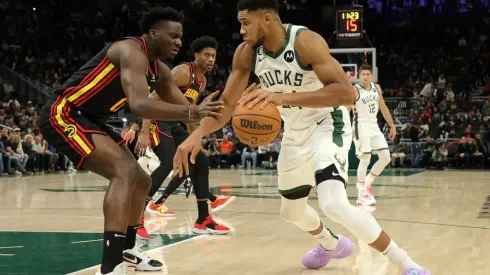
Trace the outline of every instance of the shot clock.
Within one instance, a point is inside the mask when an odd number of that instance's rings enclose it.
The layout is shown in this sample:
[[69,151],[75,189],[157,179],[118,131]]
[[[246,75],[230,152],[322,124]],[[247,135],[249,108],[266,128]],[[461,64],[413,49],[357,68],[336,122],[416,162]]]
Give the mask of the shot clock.
[[336,28],[337,38],[340,39],[361,39],[363,35],[363,15],[362,10],[338,10],[336,14],[337,20]]

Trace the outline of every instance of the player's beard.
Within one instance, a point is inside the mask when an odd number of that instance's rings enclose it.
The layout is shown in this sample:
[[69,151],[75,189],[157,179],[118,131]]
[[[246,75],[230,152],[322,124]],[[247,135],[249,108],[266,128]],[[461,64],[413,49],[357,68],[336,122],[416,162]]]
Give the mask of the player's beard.
[[265,41],[265,37],[266,37],[264,29],[260,28],[259,28],[257,32],[257,37],[258,37],[256,45],[254,45],[254,47],[261,46]]

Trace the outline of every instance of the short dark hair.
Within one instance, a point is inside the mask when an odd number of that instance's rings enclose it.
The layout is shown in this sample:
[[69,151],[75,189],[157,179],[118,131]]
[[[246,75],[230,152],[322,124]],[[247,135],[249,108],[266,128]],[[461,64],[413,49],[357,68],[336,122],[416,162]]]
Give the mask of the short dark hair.
[[203,36],[196,39],[191,43],[190,48],[192,52],[193,53],[197,53],[201,52],[204,48],[212,48],[216,50],[218,50],[218,43],[216,39],[212,37],[208,36]]
[[365,70],[369,70],[372,74],[373,70],[371,66],[367,64],[363,64],[360,68],[359,72]]
[[264,10],[272,10],[277,12],[278,10],[278,5],[277,0],[240,0],[237,5],[237,10],[240,11],[247,10],[251,11]]
[[140,29],[142,33],[147,33],[158,24],[163,21],[172,21],[182,23],[184,19],[183,15],[174,9],[170,7],[163,8],[161,7],[157,7],[150,9],[150,11],[144,15],[140,23]]

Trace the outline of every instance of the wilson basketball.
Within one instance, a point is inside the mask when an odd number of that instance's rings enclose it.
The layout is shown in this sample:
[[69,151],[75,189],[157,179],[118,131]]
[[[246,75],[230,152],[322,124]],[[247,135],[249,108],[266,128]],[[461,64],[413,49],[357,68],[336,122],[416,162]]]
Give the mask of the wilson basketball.
[[274,140],[277,136],[281,128],[281,117],[279,112],[275,105],[269,103],[263,110],[259,110],[262,102],[260,102],[251,109],[239,105],[235,110],[232,120],[232,125],[237,138],[243,143],[255,147],[264,145]]

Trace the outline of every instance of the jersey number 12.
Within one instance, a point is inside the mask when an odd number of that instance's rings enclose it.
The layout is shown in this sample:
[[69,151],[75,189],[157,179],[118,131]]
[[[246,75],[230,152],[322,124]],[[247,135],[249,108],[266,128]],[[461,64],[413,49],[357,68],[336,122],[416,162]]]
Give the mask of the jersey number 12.
[[375,104],[370,104],[369,107],[370,114],[374,114],[376,110],[375,111],[376,107],[375,109]]

